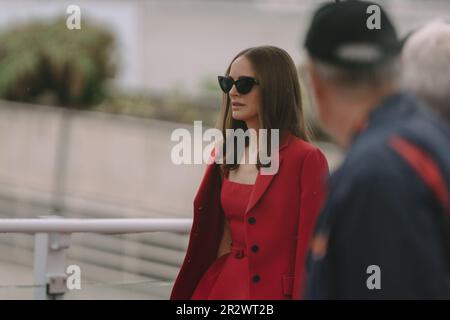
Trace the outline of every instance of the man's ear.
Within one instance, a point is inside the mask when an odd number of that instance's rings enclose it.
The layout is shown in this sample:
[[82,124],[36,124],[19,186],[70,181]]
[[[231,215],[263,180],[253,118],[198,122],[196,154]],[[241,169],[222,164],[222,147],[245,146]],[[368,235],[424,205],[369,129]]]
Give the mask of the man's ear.
[[315,98],[315,99],[319,100],[322,98],[324,90],[322,82],[319,77],[313,63],[309,62],[307,65],[307,72],[311,90],[313,91]]

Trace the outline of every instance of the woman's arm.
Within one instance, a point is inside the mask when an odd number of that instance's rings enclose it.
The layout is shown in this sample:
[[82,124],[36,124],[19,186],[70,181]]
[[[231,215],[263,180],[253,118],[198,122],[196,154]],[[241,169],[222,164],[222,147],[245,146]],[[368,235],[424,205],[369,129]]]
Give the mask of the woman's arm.
[[295,271],[296,279],[293,292],[293,299],[300,299],[303,293],[306,275],[305,268],[305,262],[313,232],[315,227],[316,219],[320,212],[325,198],[326,190],[326,186],[325,179],[328,175],[328,164],[326,159],[320,150],[316,149],[307,155],[303,163],[300,179],[300,187],[301,191],[300,198],[300,207],[297,246]]

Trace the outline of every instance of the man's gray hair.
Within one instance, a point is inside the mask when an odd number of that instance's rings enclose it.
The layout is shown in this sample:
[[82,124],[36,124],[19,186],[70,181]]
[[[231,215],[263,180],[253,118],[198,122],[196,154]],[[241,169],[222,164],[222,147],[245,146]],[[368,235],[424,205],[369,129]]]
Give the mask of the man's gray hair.
[[404,48],[403,55],[404,72],[403,79],[403,84],[406,89],[411,91],[424,100],[428,105],[439,113],[450,122],[450,23],[443,21],[433,21],[414,33],[408,40]]
[[397,56],[375,66],[355,68],[350,69],[332,65],[316,59],[311,59],[317,73],[321,79],[325,80],[337,85],[353,88],[380,88],[389,85],[395,85],[400,81],[401,65]]

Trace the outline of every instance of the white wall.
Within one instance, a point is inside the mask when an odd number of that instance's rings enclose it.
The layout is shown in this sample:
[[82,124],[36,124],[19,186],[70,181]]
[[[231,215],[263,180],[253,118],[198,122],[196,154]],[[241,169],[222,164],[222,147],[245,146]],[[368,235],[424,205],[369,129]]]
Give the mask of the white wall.
[[63,142],[67,149],[62,153],[67,159],[67,165],[63,172],[65,176],[65,182],[60,191],[65,194],[65,204],[74,210],[97,212],[101,215],[116,214],[120,216],[144,216],[160,215],[191,216],[192,200],[204,169],[203,165],[174,165],[170,159],[171,150],[175,143],[170,141],[170,135],[175,128],[188,126],[177,124],[90,112],[72,112],[67,124],[62,123],[64,113],[63,109],[38,106],[26,106],[0,102],[0,194],[10,196],[23,201],[37,201],[43,205],[51,204],[55,186],[55,179],[57,172],[57,151],[60,146],[60,138],[65,127],[69,133],[68,142]]

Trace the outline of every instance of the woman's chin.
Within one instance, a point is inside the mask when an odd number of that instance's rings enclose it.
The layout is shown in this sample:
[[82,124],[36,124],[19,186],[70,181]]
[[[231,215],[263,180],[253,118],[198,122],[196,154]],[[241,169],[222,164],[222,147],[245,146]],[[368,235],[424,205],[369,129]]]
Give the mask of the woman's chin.
[[232,118],[235,120],[246,121],[249,117],[242,113],[243,112],[237,111],[233,111],[232,114]]

